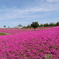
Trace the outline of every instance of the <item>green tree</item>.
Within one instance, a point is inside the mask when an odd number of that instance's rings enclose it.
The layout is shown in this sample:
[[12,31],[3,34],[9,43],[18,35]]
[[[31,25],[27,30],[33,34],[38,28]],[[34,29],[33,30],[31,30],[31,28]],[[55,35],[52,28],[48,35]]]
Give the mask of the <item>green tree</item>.
[[31,27],[35,28],[33,29],[35,30],[38,26],[39,28],[39,26],[38,22],[32,22]]
[[40,24],[39,27],[44,27],[44,25],[42,24]]
[[27,28],[27,26],[23,26],[22,28]]
[[47,23],[43,25],[45,26],[43,27],[48,27],[50,25]]
[[52,22],[48,25],[50,26],[54,26],[56,25]]
[[5,24],[3,27],[6,28]]
[[59,22],[58,23],[57,21],[56,26],[59,26]]
[[31,25],[27,25],[27,28],[31,28]]

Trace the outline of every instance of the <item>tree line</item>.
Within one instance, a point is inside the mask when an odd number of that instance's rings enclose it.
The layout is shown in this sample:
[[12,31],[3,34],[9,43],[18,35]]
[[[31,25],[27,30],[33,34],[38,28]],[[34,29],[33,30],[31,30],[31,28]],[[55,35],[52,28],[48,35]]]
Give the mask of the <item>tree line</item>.
[[[23,26],[20,24],[16,27],[21,28],[19,27],[25,28],[32,28],[33,26],[34,29],[38,27],[48,27],[55,26],[59,26],[59,22],[55,23],[52,22],[48,24],[49,23],[41,24],[37,23],[39,22],[33,22],[29,25],[25,26]],[[6,28],[5,24],[3,27]],[[8,27],[9,29],[9,26]]]
[[40,24],[37,22],[32,22],[33,25],[29,24],[31,25],[23,26],[23,28],[30,28],[36,25],[35,24],[37,25],[35,26],[42,27],[46,27],[55,26],[59,26],[59,22],[55,23],[52,22],[48,24],[48,23],[38,25]]

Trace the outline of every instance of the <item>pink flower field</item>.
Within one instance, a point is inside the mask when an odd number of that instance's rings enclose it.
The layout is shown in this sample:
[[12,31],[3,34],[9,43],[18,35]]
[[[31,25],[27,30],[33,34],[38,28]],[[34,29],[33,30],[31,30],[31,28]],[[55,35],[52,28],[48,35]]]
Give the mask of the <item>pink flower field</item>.
[[0,32],[10,33],[10,35],[8,35],[0,36],[0,59],[59,59],[59,26],[56,27],[48,29],[43,28],[43,30],[35,30],[37,31],[31,30],[17,29],[0,29]]

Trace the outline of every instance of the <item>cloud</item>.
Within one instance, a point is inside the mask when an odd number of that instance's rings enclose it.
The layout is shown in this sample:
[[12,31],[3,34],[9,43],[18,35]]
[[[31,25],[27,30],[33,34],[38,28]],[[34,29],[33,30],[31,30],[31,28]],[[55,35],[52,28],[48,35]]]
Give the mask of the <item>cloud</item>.
[[[20,10],[20,9],[13,9],[12,10],[10,9],[10,10],[7,10],[7,9],[6,10],[0,10],[0,11],[5,12],[3,14],[0,14],[0,20],[4,20],[4,19],[6,20],[6,19],[14,19],[14,18],[27,18],[28,17],[29,18],[29,17],[37,17],[37,15],[35,15],[35,13],[37,13],[37,12],[47,12],[47,11],[52,11],[53,9],[49,9],[49,8],[38,8],[38,7],[37,8],[36,7],[35,8],[27,9],[26,10]],[[34,15],[33,14],[34,14]]]
[[[30,18],[31,17],[32,18],[41,16],[39,17],[44,17],[42,16],[47,14],[46,13],[41,15],[39,14],[34,14],[36,13],[40,12],[38,13],[43,12],[55,11],[59,11],[59,3],[53,4],[45,2],[43,3],[45,4],[42,3],[37,6],[33,6],[35,7],[31,6],[31,8],[22,9],[16,8],[16,5],[15,8],[11,8],[11,9],[8,8],[0,9],[0,20],[5,20],[17,18]],[[57,0],[46,0],[49,2],[55,2],[59,0]],[[1,13],[2,11],[2,15]],[[43,1],[44,0],[42,0],[42,1]]]
[[7,10],[9,9],[1,10],[0,11],[1,12],[5,12],[2,14],[0,14],[0,20],[4,20],[17,18],[25,18],[29,17],[27,18],[32,17],[37,17],[37,15],[32,15],[35,14],[37,12],[46,11],[50,11],[48,9],[40,8],[33,8],[24,10],[16,9],[11,9]]
[[32,22],[9,22],[12,24],[23,24],[30,23]]
[[58,0],[46,0],[49,2],[58,2]]

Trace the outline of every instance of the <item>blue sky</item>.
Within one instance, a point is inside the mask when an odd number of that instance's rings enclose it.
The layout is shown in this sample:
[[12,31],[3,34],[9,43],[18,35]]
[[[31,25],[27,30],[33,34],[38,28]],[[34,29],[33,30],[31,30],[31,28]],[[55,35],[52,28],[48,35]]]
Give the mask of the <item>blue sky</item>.
[[20,24],[24,26],[31,24],[31,23],[36,21],[40,23],[38,24],[41,24],[53,22],[55,23],[59,21],[59,0],[0,0],[0,27],[4,27],[2,26],[5,25],[8,27],[8,26],[12,27],[16,26]]

